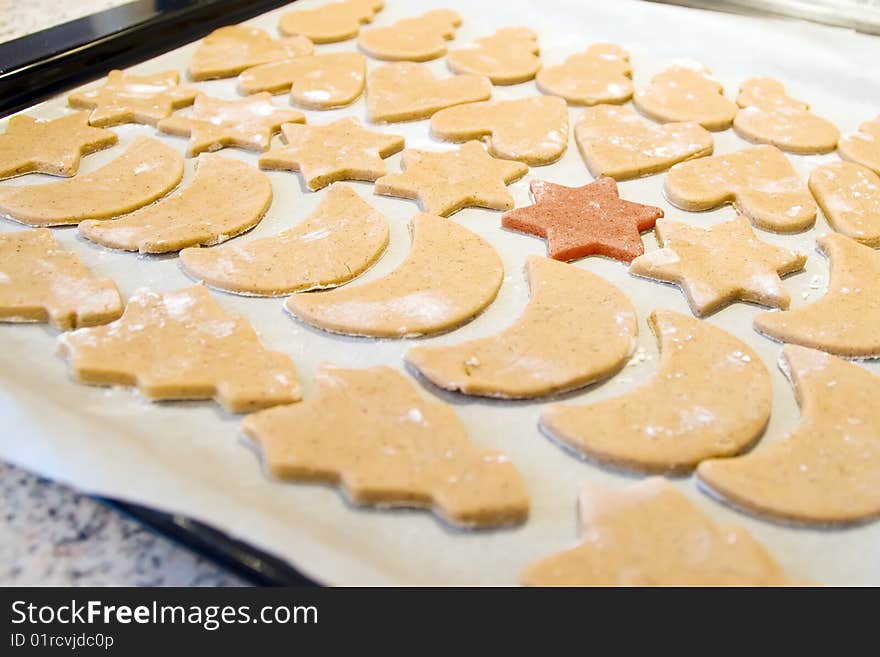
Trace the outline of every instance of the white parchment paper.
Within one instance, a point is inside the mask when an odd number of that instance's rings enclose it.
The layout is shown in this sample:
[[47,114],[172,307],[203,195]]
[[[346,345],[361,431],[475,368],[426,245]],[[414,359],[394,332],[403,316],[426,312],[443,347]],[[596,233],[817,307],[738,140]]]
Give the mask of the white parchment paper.
[[[332,487],[275,482],[264,476],[258,458],[239,436],[239,417],[227,415],[211,402],[149,404],[131,390],[88,387],[71,382],[64,362],[55,354],[56,332],[40,325],[0,325],[0,458],[88,491],[195,517],[284,558],[315,579],[332,584],[514,584],[527,563],[576,543],[575,498],[583,483],[625,486],[633,478],[577,460],[539,433],[537,423],[542,402],[507,402],[472,399],[421,387],[425,396],[438,396],[452,404],[477,445],[502,449],[521,470],[533,499],[530,522],[516,529],[467,533],[447,529],[428,512],[352,509]],[[785,82],[791,95],[809,101],[817,113],[834,121],[845,135],[880,111],[880,38],[794,21],[742,17],[635,1],[513,0],[486,2],[444,0],[441,5],[458,9],[465,20],[450,48],[464,45],[505,25],[527,24],[539,32],[544,64],[553,64],[597,41],[617,42],[631,51],[636,87],[678,59],[696,60],[712,68],[732,98],[741,80],[754,75],[774,75]],[[751,518],[705,496],[690,476],[674,483],[710,517],[746,526],[798,580],[841,585],[880,584],[880,522],[840,531],[793,528]],[[412,340],[378,341],[331,336],[296,322],[283,312],[281,299],[258,299],[215,293],[222,307],[248,316],[269,348],[287,352],[296,362],[306,396],[311,394],[317,365],[324,359],[348,368],[386,364],[403,369],[402,357]],[[543,241],[501,229],[499,212],[467,208],[453,219],[489,240],[502,256],[507,275],[497,300],[478,319],[448,335],[427,339],[427,343],[446,344],[495,333],[515,320],[529,297],[521,270],[527,254],[544,254]],[[684,298],[677,288],[631,277],[623,263],[589,257],[574,264],[613,281],[633,300],[640,317],[639,349],[631,364],[610,381],[569,396],[571,402],[590,402],[626,393],[647,380],[657,370],[657,348],[644,319],[655,306],[688,312]],[[74,250],[97,275],[114,278],[125,297],[141,286],[163,291],[193,284],[179,269],[176,257],[145,257],[103,249],[78,237],[75,228],[53,230],[63,247]],[[756,307],[738,303],[707,319],[751,344],[770,367],[774,385],[773,417],[761,444],[778,440],[798,422],[793,391],[776,366],[780,346],[751,329]],[[276,198],[264,221],[240,241],[272,235],[306,218],[325,192],[306,192],[294,172],[269,172]],[[828,263],[815,249],[815,237],[829,230],[821,215],[814,229],[799,235],[759,234],[765,241],[810,253],[806,271],[785,280],[796,308],[821,296],[827,283]],[[361,280],[377,279],[398,266],[409,249],[407,223],[417,207],[412,201],[372,195],[372,184],[352,183],[359,193],[386,215],[392,227],[389,251]],[[662,197],[663,174],[620,184],[623,197],[663,207],[668,217],[704,226],[734,217],[732,207],[692,214],[674,208]],[[535,168],[511,188],[518,206],[529,204],[528,183],[535,177],[573,186],[591,180],[572,140],[564,158],[552,166]],[[84,158],[80,172],[90,172],[114,158],[138,135],[156,136],[184,152],[185,139],[158,134],[149,126],[119,126],[120,145]],[[452,147],[431,139],[426,121],[378,127],[405,136],[409,147],[441,149]],[[189,45],[134,67],[136,72],[185,71],[195,45]],[[437,3],[389,0],[373,25],[388,25]],[[363,97],[347,109],[305,112],[309,123],[323,123],[348,114],[366,118]],[[817,164],[838,159],[833,155],[789,156],[804,179]],[[747,145],[731,131],[715,133],[715,153],[732,152]],[[198,83],[207,94],[237,98],[234,79]],[[534,82],[493,89],[496,100],[537,94]],[[62,96],[28,110],[31,115],[50,119],[66,112]],[[276,34],[280,9],[249,21]],[[348,51],[357,47],[351,42],[317,46],[316,52]],[[222,154],[256,164],[255,154],[226,148]],[[2,185],[35,184],[52,179],[32,174]],[[444,58],[428,64],[438,75],[449,75]],[[22,230],[16,223],[1,221],[0,231]],[[389,171],[399,170],[400,155],[388,159]],[[658,248],[653,234],[644,237],[647,250]],[[880,374],[877,362],[862,365]],[[189,160],[184,185],[193,177]],[[305,0],[295,8],[321,4]],[[571,108],[572,124],[581,111]],[[286,94],[274,100],[286,107]]]

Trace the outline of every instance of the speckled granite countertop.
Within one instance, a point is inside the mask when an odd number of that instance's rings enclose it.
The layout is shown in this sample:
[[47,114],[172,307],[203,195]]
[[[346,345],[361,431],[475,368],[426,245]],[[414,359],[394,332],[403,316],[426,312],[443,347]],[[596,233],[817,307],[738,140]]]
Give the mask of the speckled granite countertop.
[[0,463],[0,586],[238,586],[248,584],[220,567],[132,521],[113,510],[69,488],[35,476],[12,466]]

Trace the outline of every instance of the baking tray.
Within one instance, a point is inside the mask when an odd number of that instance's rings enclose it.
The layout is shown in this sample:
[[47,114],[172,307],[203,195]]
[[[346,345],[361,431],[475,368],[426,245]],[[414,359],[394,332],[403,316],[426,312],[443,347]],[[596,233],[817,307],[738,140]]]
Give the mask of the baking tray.
[[[333,584],[513,584],[525,564],[576,543],[575,498],[583,483],[623,486],[633,478],[577,460],[538,433],[537,416],[544,402],[484,401],[441,392],[417,382],[425,396],[451,402],[477,445],[504,450],[519,468],[533,497],[530,522],[516,529],[466,533],[447,528],[425,512],[364,510],[348,506],[332,487],[274,482],[262,475],[255,453],[245,448],[238,434],[238,420],[208,402],[148,404],[130,390],[95,388],[73,384],[55,350],[55,332],[45,327],[0,326],[0,415],[7,430],[0,434],[0,457],[92,493],[165,512],[184,536],[202,538],[209,548],[228,540],[252,547],[223,552],[240,564],[257,550],[319,582]],[[710,66],[731,94],[744,78],[765,73],[784,80],[793,95],[810,100],[817,112],[832,119],[846,134],[877,113],[880,84],[859,61],[878,61],[880,40],[848,31],[792,21],[749,18],[626,0],[615,2],[509,0],[501,17],[492,3],[442,2],[465,17],[452,48],[509,24],[527,23],[540,34],[544,61],[553,64],[597,41],[616,41],[631,50],[636,86],[679,59],[699,60]],[[693,478],[678,478],[672,482],[712,518],[746,526],[799,580],[833,584],[880,584],[880,530],[879,523],[835,531],[789,527],[751,518],[715,502],[697,490]],[[330,336],[286,317],[278,299],[251,299],[216,293],[223,308],[247,315],[269,347],[292,355],[308,397],[321,359],[355,368],[387,363],[403,371],[402,356],[412,341],[376,341]],[[496,301],[477,319],[452,333],[423,341],[446,344],[494,333],[517,318],[529,295],[521,270],[525,256],[545,252],[541,241],[500,229],[498,212],[468,208],[453,218],[496,246],[505,265],[506,278]],[[576,404],[617,396],[640,385],[656,371],[657,349],[644,320],[655,306],[689,312],[678,289],[631,277],[619,262],[589,257],[574,264],[604,276],[631,297],[640,318],[639,350],[631,365],[609,381],[565,397]],[[191,284],[172,257],[144,257],[108,251],[77,238],[74,230],[60,229],[55,236],[100,275],[114,277],[125,296],[141,285],[167,291]],[[755,349],[772,370],[775,410],[764,441],[776,441],[798,421],[792,389],[775,366],[780,346],[752,331],[751,322],[758,308],[739,303],[706,320],[737,335]],[[265,220],[241,241],[276,233],[308,216],[323,194],[304,191],[296,174],[269,171],[276,199]],[[827,280],[827,262],[815,252],[815,237],[829,229],[821,217],[814,230],[789,236],[760,233],[763,240],[810,253],[806,272],[785,280],[795,306],[815,300]],[[417,207],[410,201],[373,195],[370,184],[353,183],[355,190],[389,218],[392,239],[387,254],[361,280],[380,277],[399,264],[409,249],[407,224]],[[705,225],[732,218],[731,207],[700,214],[677,211],[661,196],[662,175],[620,184],[623,197],[664,207],[668,217]],[[591,180],[572,141],[564,158],[552,166],[536,168],[510,188],[519,206],[528,204],[528,182],[537,177],[575,186]],[[112,159],[137,135],[157,136],[151,127],[127,125],[117,128],[121,145],[85,158],[81,171],[88,172]],[[377,128],[405,136],[409,147],[440,149],[452,147],[430,139],[425,121]],[[194,46],[188,45],[135,66],[135,71],[185,70]],[[374,24],[386,25],[439,3],[390,0]],[[365,118],[362,98],[349,108],[324,112],[305,111],[309,122],[323,123],[348,114]],[[493,89],[496,100],[536,94],[534,82]],[[836,160],[835,154],[790,158],[803,178],[819,163]],[[716,153],[735,151],[747,144],[730,131],[716,134]],[[36,116],[55,117],[63,111],[63,98],[53,98],[28,110]],[[234,80],[199,83],[208,94],[235,98]],[[274,33],[282,8],[248,21]],[[255,155],[227,148],[221,154],[254,163]],[[318,52],[351,50],[354,42],[318,46]],[[48,177],[30,176],[2,184],[42,183]],[[449,75],[443,59],[428,64],[439,75]],[[158,136],[182,151],[183,139]],[[188,517],[221,533],[194,529]],[[389,171],[398,170],[400,155],[388,159]],[[645,235],[646,250],[657,248],[653,235]],[[185,185],[192,177],[192,162],[187,162]],[[662,30],[665,25],[677,26],[672,36]],[[5,221],[0,230],[19,229]],[[297,7],[322,4],[303,0]],[[877,363],[863,365],[877,372]]]

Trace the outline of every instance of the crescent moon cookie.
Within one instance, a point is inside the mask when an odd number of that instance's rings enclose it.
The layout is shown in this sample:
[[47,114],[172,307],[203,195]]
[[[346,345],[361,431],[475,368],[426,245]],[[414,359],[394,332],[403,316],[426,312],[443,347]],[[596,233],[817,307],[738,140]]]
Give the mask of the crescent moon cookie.
[[841,138],[838,144],[838,153],[841,158],[861,164],[871,169],[876,173],[880,175],[880,115],[875,119],[861,124],[857,132]]
[[728,129],[733,122],[739,107],[723,95],[723,86],[712,77],[708,69],[699,65],[695,67],[683,66],[674,66],[654,76],[648,86],[636,91],[633,97],[633,103],[638,110],[648,117],[661,123],[695,121],[708,130],[718,131]]
[[139,123],[155,126],[160,119],[170,116],[174,110],[191,105],[201,92],[195,88],[179,86],[179,73],[175,71],[167,71],[143,76],[127,73],[120,70],[113,70],[108,74],[103,86],[86,91],[73,93],[68,98],[69,107],[92,110],[89,119],[90,125],[102,127],[125,123]]
[[732,220],[706,228],[702,228],[666,219],[657,220],[655,231],[661,248],[638,257],[631,263],[630,272],[638,276],[679,285],[686,296],[694,314],[702,317],[717,311],[736,301],[746,301],[772,307],[789,308],[790,297],[779,276],[802,270],[806,261],[805,255],[770,245],[757,239],[746,217],[738,216]]
[[108,221],[87,220],[80,223],[78,229],[85,238],[109,248],[146,253],[164,253],[175,252],[187,246],[217,244],[249,230],[261,220],[272,202],[272,188],[267,176],[244,162],[214,154],[204,154],[199,156],[195,178],[191,184],[178,192],[116,220]]
[[880,516],[880,408],[880,378],[859,366],[821,352],[793,345],[783,347],[780,366],[791,381],[801,408],[801,420],[794,430],[780,441],[761,446],[748,454],[736,458],[705,461],[698,469],[699,481],[713,494],[751,512],[781,520],[815,524],[843,524],[867,521]]
[[274,39],[265,31],[256,27],[244,25],[232,25],[219,28],[206,36],[195,51],[189,67],[189,75],[192,80],[197,81],[219,78],[234,77],[246,69],[275,61],[284,60],[303,55],[311,55],[313,51],[313,43],[303,35],[280,39]]
[[59,337],[59,350],[69,361],[72,374],[77,381],[91,385],[115,385],[136,386],[150,401],[200,399],[214,399],[228,412],[239,413],[299,401],[300,391],[293,364],[287,355],[266,350],[245,316],[224,313],[204,287],[195,286],[171,292],[157,293],[142,288],[130,299],[121,318],[104,326],[80,329]]
[[308,109],[323,110],[349,105],[360,97],[365,87],[366,67],[364,57],[357,53],[330,53],[326,54],[299,57],[270,63],[247,69],[238,76],[238,87],[243,94],[251,94],[264,91],[275,93],[290,91],[291,104]]
[[831,233],[818,238],[819,249],[830,259],[830,278],[826,295],[814,303],[787,311],[758,313],[754,321],[755,328],[767,336],[786,343],[794,343],[846,357],[880,357],[880,292],[877,287],[880,282],[880,252],[839,234]]
[[214,288],[245,295],[272,296],[338,286],[356,278],[380,258],[389,241],[389,227],[385,217],[368,205],[348,185],[336,184],[329,188],[316,209],[305,221],[276,235],[239,244],[235,243],[215,248],[188,248],[180,252],[180,263],[188,274]]
[[527,27],[506,27],[498,30],[491,36],[477,39],[475,45],[451,51],[447,58],[449,69],[456,73],[483,75],[489,78],[495,85],[509,85],[524,82],[534,78],[541,66],[537,34]]
[[298,111],[275,107],[269,93],[260,93],[242,99],[226,100],[203,95],[198,98],[189,114],[179,113],[160,121],[157,127],[163,132],[180,136],[188,136],[187,156],[192,157],[206,151],[214,151],[231,146],[257,151],[268,151],[272,136],[278,132],[284,123],[305,123],[305,116]]
[[317,391],[303,403],[277,407],[247,416],[242,423],[243,433],[261,448],[266,469],[278,479],[306,482],[325,482],[338,485],[353,504],[382,507],[428,507],[449,524],[468,528],[505,526],[523,523],[529,515],[529,498],[520,474],[507,457],[495,450],[477,448],[470,441],[463,425],[449,405],[424,399],[404,376],[389,367],[379,366],[366,369],[343,369],[324,364],[317,373]]
[[582,541],[579,546],[544,558],[528,567],[520,578],[526,586],[783,586],[793,584],[776,561],[747,531],[736,526],[717,524],[703,513],[671,484],[660,478],[651,478],[620,488],[588,487],[580,495],[579,514]]
[[674,205],[684,210],[703,211],[731,203],[757,227],[765,230],[783,233],[803,231],[814,225],[817,212],[817,207],[809,191],[785,155],[774,146],[764,145],[747,148],[740,151],[696,159],[674,165],[665,179],[664,192],[667,199]]
[[113,320],[121,316],[123,304],[117,288],[113,280],[96,278],[85,268],[75,253],[60,249],[48,228],[0,234],[0,322],[47,322],[57,329],[63,331],[79,327],[99,325]]
[[536,76],[537,87],[543,93],[563,97],[569,104],[589,106],[604,103],[620,104],[628,101],[633,96],[632,72],[628,52],[615,44],[599,43],[591,46],[584,52],[569,56],[563,64],[543,68]]
[[368,120],[375,123],[389,123],[424,119],[445,108],[477,101],[484,101],[490,98],[492,86],[487,77],[469,75],[457,75],[447,79],[437,79],[426,65],[409,62],[401,62],[380,66],[368,75],[366,100]]
[[338,180],[355,180],[374,181],[386,173],[384,159],[404,149],[404,137],[364,129],[356,117],[346,117],[325,125],[308,125],[286,124],[281,128],[286,145],[269,151],[259,158],[260,168],[300,171],[308,188],[314,192]]
[[714,141],[711,134],[695,122],[673,123],[654,125],[641,120],[636,113],[627,107],[607,105],[598,105],[584,111],[575,126],[575,140],[590,172],[596,177],[609,176],[619,181],[653,174],[666,170],[676,163],[712,154]]
[[34,226],[52,226],[77,224],[86,219],[107,219],[131,212],[156,200],[177,186],[183,175],[183,159],[175,150],[158,140],[146,137],[138,137],[131,143],[123,154],[102,167],[87,174],[81,174],[71,179],[43,184],[10,186],[0,188],[0,215],[18,222]]
[[852,162],[833,162],[816,167],[811,174],[809,180],[809,187],[829,224],[834,230],[871,247],[880,247],[880,177],[869,168]]
[[569,261],[592,255],[599,255],[627,262],[644,252],[641,233],[654,227],[655,221],[664,214],[662,209],[621,199],[615,180],[605,177],[580,187],[568,187],[541,180],[533,180],[529,186],[535,204],[506,212],[502,217],[502,227],[546,238],[549,257],[559,260]]
[[799,154],[826,153],[834,150],[840,137],[839,131],[833,124],[809,111],[809,105],[786,95],[782,83],[772,78],[760,77],[747,80],[741,87],[737,102],[742,109],[737,114],[733,124],[734,130],[743,138],[753,142],[772,144],[783,150]]
[[590,459],[618,468],[640,472],[677,473],[689,472],[705,459],[738,454],[754,444],[764,431],[770,416],[772,401],[771,379],[766,367],[750,347],[730,334],[705,322],[667,310],[654,310],[648,321],[658,341],[661,354],[658,372],[648,383],[625,395],[586,405],[551,404],[542,410],[540,428],[561,444]]
[[635,310],[624,294],[600,277],[574,266],[531,255],[527,260],[525,271],[532,293],[529,303],[518,321],[500,334],[447,346],[418,346],[407,351],[406,360],[431,382],[440,387],[470,395],[506,398],[532,398],[578,388],[611,376],[623,366],[633,351],[638,330]]
[[519,162],[497,159],[490,156],[479,142],[471,141],[452,151],[435,152],[412,149],[404,150],[402,158],[403,172],[387,174],[376,180],[374,193],[418,200],[421,209],[432,214],[447,216],[466,207],[480,207],[499,210],[514,208],[514,199],[505,186],[526,175],[529,167]]
[[415,62],[429,61],[444,56],[447,51],[447,41],[453,39],[457,28],[462,21],[458,13],[447,9],[436,9],[417,17],[403,19],[390,26],[369,28],[361,33],[358,43],[361,50],[375,59],[395,61],[403,60]]
[[292,295],[285,303],[286,309],[303,322],[330,332],[350,335],[391,338],[406,338],[449,331],[471,320],[483,311],[495,299],[503,279],[503,265],[496,251],[479,236],[452,221],[419,212],[412,221],[413,242],[410,253],[398,268],[383,278],[326,292]]
[[89,126],[89,111],[71,113],[52,120],[40,121],[28,115],[13,116],[9,120],[5,133],[0,134],[0,180],[34,172],[66,177],[71,177],[77,173],[81,156],[113,146],[118,140],[116,132]]
[[361,25],[372,21],[376,13],[384,7],[384,0],[343,0],[338,2],[331,2],[315,9],[297,10],[282,15],[279,25],[281,33],[288,36],[301,35],[318,44],[338,42],[357,37]]

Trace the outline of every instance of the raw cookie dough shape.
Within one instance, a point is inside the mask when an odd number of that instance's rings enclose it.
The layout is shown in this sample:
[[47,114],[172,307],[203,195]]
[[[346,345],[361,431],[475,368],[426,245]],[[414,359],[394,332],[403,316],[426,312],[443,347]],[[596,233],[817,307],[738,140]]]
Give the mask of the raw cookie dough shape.
[[614,44],[599,43],[591,46],[584,52],[569,56],[562,65],[544,67],[536,76],[537,87],[543,93],[562,97],[573,105],[594,105],[602,103],[620,104],[629,100],[633,95],[632,72],[628,52]]
[[632,262],[630,272],[638,276],[678,285],[684,293],[694,314],[703,317],[719,310],[736,301],[746,301],[766,306],[788,308],[790,297],[779,276],[802,270],[806,261],[805,255],[774,246],[757,239],[746,217],[739,216],[729,221],[704,228],[666,219],[657,220],[655,231],[661,248],[641,255]]
[[87,174],[80,174],[72,179],[36,185],[7,186],[0,188],[0,215],[18,222],[34,226],[52,226],[77,224],[84,219],[107,219],[131,212],[156,200],[177,186],[183,175],[183,159],[175,150],[155,138],[138,137],[131,143],[123,154],[102,167]]
[[487,100],[491,97],[492,84],[485,76],[459,75],[446,79],[437,79],[426,65],[409,62],[400,62],[381,66],[368,74],[366,95],[367,113],[370,122],[397,122],[417,120],[427,118],[442,109],[461,104]]
[[125,123],[139,123],[155,126],[159,120],[171,115],[174,110],[191,105],[201,92],[196,88],[179,86],[179,73],[175,71],[167,71],[143,76],[127,73],[120,70],[112,70],[108,75],[103,86],[86,91],[73,93],[68,98],[69,107],[92,110],[89,119],[90,125],[103,127]]
[[150,401],[200,399],[214,399],[228,412],[239,413],[300,400],[300,390],[293,364],[286,354],[266,350],[246,317],[224,312],[203,286],[193,286],[172,292],[158,293],[142,288],[133,295],[119,320],[100,327],[81,329],[62,335],[59,339],[60,353],[69,360],[72,374],[77,381],[91,385],[115,385],[136,386]]
[[780,367],[792,383],[801,411],[800,421],[793,431],[780,441],[760,446],[748,454],[736,458],[711,460],[701,463],[696,474],[704,488],[739,507],[764,516],[803,523],[840,524],[859,522],[880,517],[880,407],[880,378],[859,366],[821,352],[793,345],[786,345],[782,350]]
[[695,121],[707,129],[715,131],[727,129],[733,122],[739,107],[723,95],[723,86],[713,78],[708,70],[702,67],[674,66],[654,76],[648,86],[636,91],[633,97],[633,103],[637,109],[648,117],[661,123]]
[[858,163],[871,169],[880,176],[880,114],[876,119],[862,123],[857,132],[843,137],[838,142],[838,153],[841,158]]
[[405,141],[403,137],[364,129],[356,117],[346,117],[325,125],[284,124],[282,131],[286,145],[269,151],[259,158],[260,168],[267,169],[300,171],[308,188],[314,192],[338,180],[353,180],[374,181],[386,173],[386,167],[383,159],[403,150]]
[[701,158],[673,165],[664,182],[664,194],[672,204],[684,210],[701,211],[731,203],[757,227],[765,230],[783,233],[803,231],[811,227],[815,222],[817,207],[809,191],[785,155],[773,145],[761,145],[735,152]]
[[280,39],[274,39],[265,31],[259,28],[245,25],[233,25],[219,28],[204,38],[194,54],[189,67],[189,75],[192,80],[197,81],[219,78],[234,77],[246,69],[275,61],[284,60],[303,55],[312,55],[313,45],[309,39],[303,36],[296,36]]
[[687,473],[705,459],[738,454],[759,440],[771,414],[772,390],[770,375],[762,361],[750,347],[730,334],[708,323],[669,310],[655,310],[649,317],[649,324],[658,341],[660,352],[659,372],[647,383],[627,394],[587,405],[554,404],[544,407],[540,420],[540,429],[563,445],[592,460],[618,468],[640,472]]
[[449,331],[471,320],[483,311],[495,298],[503,280],[503,265],[496,251],[482,238],[452,221],[418,212],[412,222],[413,241],[410,253],[399,267],[384,277],[359,285],[347,286],[333,291],[293,295],[285,302],[285,308],[303,322],[330,332],[350,335],[392,338],[404,338]]
[[95,278],[86,268],[75,253],[61,249],[48,229],[39,229],[0,234],[0,322],[47,322],[57,329],[62,331],[80,327],[99,325],[116,319],[122,314],[122,300],[113,280]]
[[801,154],[824,153],[834,150],[840,137],[839,130],[827,120],[817,116],[809,111],[809,105],[786,95],[782,83],[772,78],[758,78],[747,80],[741,87],[736,101],[741,108],[732,124],[735,132],[750,142],[772,144],[783,150]]
[[594,177],[609,176],[619,181],[659,173],[682,161],[712,154],[714,141],[712,135],[695,122],[671,123],[656,125],[645,122],[631,108],[609,105],[598,105],[584,110],[575,126],[575,139],[585,163]]
[[568,145],[569,122],[567,105],[563,99],[550,96],[535,96],[520,99],[472,103],[444,109],[434,114],[431,120],[431,132],[434,137],[449,141],[464,141],[486,137],[490,153],[496,157],[521,161],[532,166],[549,164],[559,159],[564,153]]
[[785,586],[793,583],[774,559],[746,530],[736,526],[718,524],[702,512],[671,484],[660,478],[653,477],[616,489],[594,486],[584,490],[579,499],[579,519],[582,541],[579,546],[544,558],[528,567],[521,576],[521,582],[528,586]]
[[631,354],[638,331],[635,310],[625,295],[601,277],[573,266],[537,256],[529,256],[524,270],[532,292],[531,299],[517,322],[499,334],[448,346],[418,346],[407,351],[406,360],[431,382],[440,387],[470,395],[505,398],[532,398],[578,388],[609,377],[620,369]]
[[830,259],[830,278],[826,294],[814,303],[787,311],[759,313],[755,318],[754,326],[760,332],[779,341],[801,345],[847,357],[880,357],[880,252],[837,233],[831,233],[818,238],[819,249]]
[[523,523],[529,515],[529,498],[521,477],[513,464],[499,451],[476,448],[469,440],[465,428],[450,406],[438,401],[426,401],[403,375],[383,365],[366,369],[344,369],[324,364],[317,373],[317,389],[312,397],[299,404],[278,407],[247,416],[242,423],[243,434],[261,447],[266,468],[276,478],[304,482],[325,482],[339,485],[348,499],[357,504],[384,507],[428,507],[448,523],[464,527],[493,527]]
[[474,46],[451,51],[446,59],[449,67],[454,73],[483,75],[489,78],[494,85],[508,85],[520,83],[533,79],[541,67],[537,34],[527,27],[506,27],[498,30],[491,36],[477,39]]
[[12,116],[9,120],[6,132],[0,135],[0,180],[34,172],[66,177],[71,177],[77,173],[81,156],[113,146],[118,140],[116,132],[89,126],[89,111],[72,113],[55,119],[44,121],[25,115]]
[[419,62],[431,60],[444,56],[447,51],[446,41],[453,39],[457,28],[462,22],[458,12],[446,9],[436,9],[417,17],[403,19],[390,26],[376,27],[361,32],[358,44],[360,48],[371,57],[382,60]]
[[880,247],[880,177],[869,168],[853,162],[834,162],[818,166],[811,174],[808,185],[829,224],[834,230],[871,247]]
[[557,260],[569,261],[592,255],[600,255],[627,262],[644,253],[641,233],[654,227],[655,221],[664,214],[662,209],[620,199],[616,182],[612,178],[604,177],[584,186],[568,187],[542,180],[533,180],[529,186],[535,204],[506,212],[502,217],[502,227],[547,239],[548,256]]
[[180,263],[188,274],[214,288],[245,295],[272,296],[335,287],[359,276],[381,257],[389,242],[389,229],[387,219],[363,201],[348,185],[336,184],[329,188],[316,209],[305,221],[279,234],[241,244],[235,243],[215,248],[188,248],[180,252]]
[[466,207],[478,207],[500,210],[512,208],[515,200],[505,187],[528,173],[528,166],[519,162],[497,159],[490,156],[479,142],[470,141],[455,150],[438,152],[408,149],[403,152],[402,161],[403,172],[387,174],[376,180],[374,193],[418,200],[421,209],[428,213],[447,216]]
[[358,35],[361,25],[372,22],[374,15],[384,7],[384,0],[344,0],[337,2],[331,2],[315,9],[297,10],[282,15],[279,25],[281,33],[288,36],[301,35],[318,44],[330,43],[348,40]]
[[266,92],[235,100],[225,100],[208,96],[199,96],[189,114],[176,114],[159,122],[158,129],[163,132],[180,136],[189,136],[186,156],[191,157],[206,151],[212,151],[231,146],[257,151],[268,150],[272,136],[286,123],[305,123],[305,116],[298,111],[276,107],[272,102],[270,94]]
[[245,70],[238,78],[238,87],[243,94],[251,94],[264,91],[275,93],[290,91],[291,104],[308,109],[323,110],[349,105],[360,97],[364,89],[366,72],[365,58],[357,53],[329,53],[294,58],[266,64]]
[[87,220],[80,223],[78,229],[85,238],[109,248],[144,253],[164,253],[175,252],[187,246],[218,244],[249,230],[259,222],[272,202],[272,188],[267,176],[255,168],[241,161],[214,154],[199,155],[195,178],[192,183],[178,192],[116,220],[108,221]]

